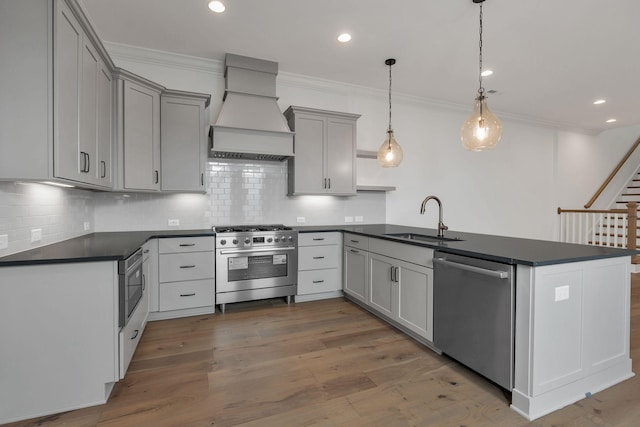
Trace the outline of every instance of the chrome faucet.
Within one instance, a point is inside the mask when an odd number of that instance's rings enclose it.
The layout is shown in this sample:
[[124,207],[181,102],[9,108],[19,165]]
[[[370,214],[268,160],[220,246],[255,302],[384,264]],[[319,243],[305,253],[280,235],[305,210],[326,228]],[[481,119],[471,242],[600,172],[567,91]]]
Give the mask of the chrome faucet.
[[427,202],[432,199],[436,201],[438,205],[439,209],[438,232],[437,236],[443,239],[444,235],[444,231],[449,229],[443,222],[442,219],[443,216],[442,211],[442,204],[439,198],[435,196],[427,196],[423,201],[421,205],[420,214],[425,214],[425,207]]

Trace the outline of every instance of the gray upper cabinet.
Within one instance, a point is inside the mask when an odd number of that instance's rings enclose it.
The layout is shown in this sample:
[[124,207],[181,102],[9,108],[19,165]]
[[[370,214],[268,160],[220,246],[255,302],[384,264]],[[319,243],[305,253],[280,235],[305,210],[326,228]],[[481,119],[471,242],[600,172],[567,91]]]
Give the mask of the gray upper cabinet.
[[[110,77],[111,61],[77,3],[71,0],[3,1],[0,16],[0,72],[2,79],[0,87],[0,179],[11,180],[56,181],[92,188],[111,188],[111,180],[100,179],[100,152],[111,152],[111,110],[99,114],[101,106],[111,105],[112,86],[100,79],[101,71]],[[110,176],[111,159],[102,166],[102,175]]]
[[294,143],[295,157],[289,159],[289,195],[309,194],[348,195],[356,195],[356,122],[360,115],[307,108],[303,107],[291,106],[284,113],[288,121],[290,129],[295,132]]
[[117,162],[119,168],[117,190],[147,191],[157,191],[161,190],[160,123],[160,95],[164,87],[121,69],[116,72],[118,128],[117,133]]
[[205,181],[205,171],[207,156],[207,137],[208,119],[206,111],[210,101],[210,95],[170,90],[165,90],[161,96],[161,185],[162,191],[180,192],[206,192]]

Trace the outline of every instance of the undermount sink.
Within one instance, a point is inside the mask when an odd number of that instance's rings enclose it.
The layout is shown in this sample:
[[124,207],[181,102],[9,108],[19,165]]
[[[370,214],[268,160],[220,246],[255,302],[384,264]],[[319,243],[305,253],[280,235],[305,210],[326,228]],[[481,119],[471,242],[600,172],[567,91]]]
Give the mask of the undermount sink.
[[434,236],[430,235],[426,235],[411,233],[390,233],[385,235],[387,236],[416,241],[433,242],[440,242],[459,241],[463,240],[459,238],[451,238]]

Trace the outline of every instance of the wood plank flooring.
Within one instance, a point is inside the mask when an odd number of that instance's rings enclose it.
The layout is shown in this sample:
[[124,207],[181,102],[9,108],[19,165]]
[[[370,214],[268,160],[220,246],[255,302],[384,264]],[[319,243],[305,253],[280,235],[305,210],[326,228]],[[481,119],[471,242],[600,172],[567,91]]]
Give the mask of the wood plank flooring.
[[[227,305],[227,313],[154,322],[148,324],[125,379],[117,384],[107,404],[13,424],[8,426],[253,426],[267,427],[312,426],[525,426],[636,426],[640,424],[640,380],[638,376],[530,423],[509,408],[509,396],[498,387],[448,358],[437,355],[343,298],[289,305],[277,300],[259,303]],[[634,279],[632,287],[631,354],[636,372],[640,358],[640,280]]]

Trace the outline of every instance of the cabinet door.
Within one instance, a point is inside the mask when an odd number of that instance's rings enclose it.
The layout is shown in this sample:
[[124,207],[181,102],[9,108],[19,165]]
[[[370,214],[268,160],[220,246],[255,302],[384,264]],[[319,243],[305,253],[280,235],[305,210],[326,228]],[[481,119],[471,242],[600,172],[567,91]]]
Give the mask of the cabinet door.
[[162,176],[162,191],[192,191],[201,192],[205,190],[204,179],[204,170],[206,145],[204,115],[204,101],[175,97],[168,97],[162,96],[161,109],[161,146],[162,160],[161,164]]
[[348,120],[329,117],[327,125],[326,158],[326,169],[325,174],[328,181],[327,189],[329,194],[356,194],[355,152],[356,136],[356,124],[355,120]]
[[113,81],[110,72],[104,63],[101,62],[98,74],[98,92],[97,133],[98,143],[96,163],[96,174],[99,184],[108,187],[112,187],[113,183],[112,166],[113,121]]
[[295,143],[295,158],[289,161],[293,161],[294,167],[293,176],[288,179],[293,180],[293,189],[290,187],[289,193],[294,194],[317,194],[326,193],[325,184],[325,165],[324,146],[326,127],[326,118],[319,116],[303,114],[297,114],[295,118],[295,135],[294,139]]
[[98,183],[97,158],[97,142],[98,138],[97,131],[98,109],[98,80],[100,68],[100,60],[96,51],[89,41],[84,38],[82,46],[82,56],[81,61],[82,65],[80,95],[79,127],[80,131],[79,147],[80,153],[80,171],[82,181],[90,183]]
[[58,1],[55,23],[56,27],[54,46],[54,76],[55,127],[54,148],[54,176],[77,181],[81,179],[81,166],[83,159],[79,147],[79,126],[80,120],[79,107],[83,46],[83,34],[79,24],[71,12],[63,1]]
[[124,189],[156,190],[160,189],[160,103],[160,97],[158,92],[129,81],[125,80],[124,85],[123,103],[124,151]]
[[368,252],[348,247],[344,247],[344,292],[357,299],[365,303],[367,302],[367,289],[368,277],[367,273],[368,261]]
[[369,253],[369,286],[368,305],[375,309],[380,313],[392,318],[394,317],[394,308],[396,304],[395,297],[395,284],[392,280],[392,269],[395,268],[394,263],[396,260],[377,254]]
[[433,269],[398,260],[395,262],[398,267],[398,274],[396,286],[398,294],[397,301],[397,311],[394,317],[397,322],[430,341],[434,340],[433,339]]

